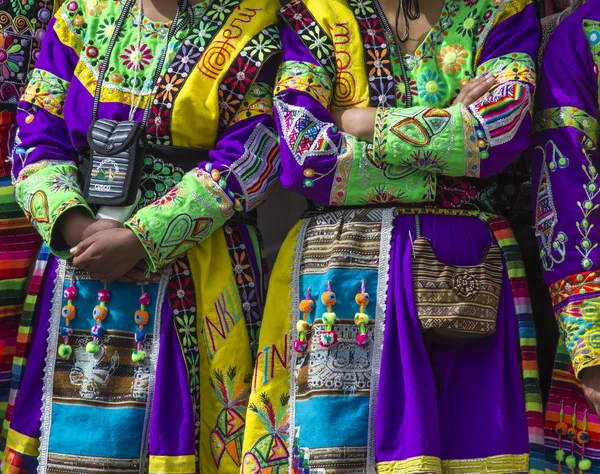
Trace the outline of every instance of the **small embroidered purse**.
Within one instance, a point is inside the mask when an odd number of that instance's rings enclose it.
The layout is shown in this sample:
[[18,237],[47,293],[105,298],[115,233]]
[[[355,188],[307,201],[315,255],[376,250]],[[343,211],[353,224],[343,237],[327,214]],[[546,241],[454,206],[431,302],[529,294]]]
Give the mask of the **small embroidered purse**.
[[85,193],[86,201],[90,204],[116,206],[124,206],[131,205],[135,200],[140,181],[141,171],[147,143],[145,128],[140,122],[132,121],[117,121],[105,119],[98,119],[91,124],[88,133],[88,142],[90,149],[90,157],[85,184]]
[[487,249],[482,263],[474,266],[464,266],[446,265],[438,260],[432,248],[430,240],[420,236],[419,224],[417,227],[417,237],[413,243],[412,273],[415,303],[424,338],[432,342],[451,344],[461,344],[495,334],[503,274],[503,263],[499,246],[493,245]]

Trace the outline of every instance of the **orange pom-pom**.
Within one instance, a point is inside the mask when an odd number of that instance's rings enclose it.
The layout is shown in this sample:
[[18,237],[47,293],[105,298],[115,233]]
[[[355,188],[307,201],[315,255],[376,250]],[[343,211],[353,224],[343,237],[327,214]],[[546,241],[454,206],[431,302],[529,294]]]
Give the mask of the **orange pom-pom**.
[[141,310],[137,310],[134,315],[134,319],[136,324],[140,325],[144,325],[148,323],[149,317],[148,312],[146,311]]
[[74,319],[76,314],[76,310],[74,306],[72,305],[65,305],[62,309],[62,317],[63,317],[68,321],[70,321]]
[[370,300],[368,293],[358,293],[355,298],[356,303],[359,305],[367,306]]
[[321,295],[322,302],[325,306],[334,305],[336,302],[336,296],[334,292],[330,291],[326,291]]
[[102,321],[103,320],[107,317],[108,313],[108,309],[104,306],[96,305],[93,311],[93,316],[94,320],[98,321]]
[[560,422],[555,425],[555,432],[559,435],[563,436],[567,434],[568,428],[567,424],[563,422]]
[[299,305],[299,308],[302,313],[309,313],[313,311],[314,307],[314,302],[311,300],[302,300]]

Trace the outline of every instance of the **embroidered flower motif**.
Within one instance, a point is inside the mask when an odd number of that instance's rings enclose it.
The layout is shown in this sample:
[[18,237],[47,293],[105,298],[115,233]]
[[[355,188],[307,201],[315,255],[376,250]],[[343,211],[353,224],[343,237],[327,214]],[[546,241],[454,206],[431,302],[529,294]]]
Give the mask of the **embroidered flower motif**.
[[431,151],[427,151],[421,152],[417,151],[410,154],[410,159],[407,165],[423,171],[439,174],[444,174],[447,167],[442,155],[435,154]]
[[372,2],[365,2],[365,0],[355,0],[350,2],[351,7],[353,8],[355,12],[357,11],[363,16],[372,16],[375,12]]
[[197,27],[193,28],[192,32],[189,38],[191,42],[203,48],[207,46],[209,40],[213,35],[213,33],[220,27],[215,23],[213,23],[200,21]]
[[[407,96],[406,87],[403,75],[395,76],[394,79],[396,90],[396,99],[401,100],[402,104],[406,104]],[[417,82],[409,78],[409,89],[411,96],[416,97],[418,92],[417,89]]]
[[184,72],[189,75],[190,70],[193,68],[201,54],[199,50],[193,46],[184,45],[182,45],[180,53],[176,57],[172,63],[170,69],[179,73]]
[[443,80],[443,78],[435,71],[427,70],[420,75],[418,82],[419,97],[433,105],[439,104],[447,94],[447,85]]
[[251,289],[248,293],[245,288],[241,295],[242,306],[242,310],[245,314],[246,321],[256,321],[260,319],[260,316],[258,312],[258,302],[256,298],[255,290]]
[[378,20],[374,19],[373,21],[365,21],[363,20],[359,21],[361,28],[366,34],[364,38],[365,42],[370,45],[378,45],[385,42],[385,38],[384,36],[382,27],[380,25]]
[[367,50],[368,54],[372,59],[367,61],[367,64],[372,67],[369,73],[369,77],[374,75],[381,76],[384,74],[387,76],[390,76],[390,72],[388,66],[390,63],[389,59],[384,59],[387,55],[387,49],[381,50],[374,50],[371,49]]
[[150,49],[146,44],[142,44],[138,50],[135,45],[131,44],[130,46],[124,49],[124,54],[119,56],[123,61],[123,65],[130,69],[135,68],[133,67],[137,66],[142,70],[151,63],[149,62],[153,57],[152,53]]
[[302,3],[297,3],[299,4],[294,5],[287,10],[285,16],[291,16],[295,22],[295,30],[298,31],[302,28],[304,23],[311,23],[312,21],[307,10]]
[[225,21],[228,16],[236,5],[236,0],[224,0],[226,1],[215,2],[210,10],[206,13],[206,17],[214,19],[222,22]]
[[402,201],[402,193],[394,189],[391,186],[381,185],[375,187],[366,193],[362,199],[365,204],[375,204],[398,203]]
[[77,177],[74,173],[72,174],[61,174],[55,173],[49,177],[48,183],[53,192],[68,191],[72,191],[80,193],[80,189]]
[[219,89],[219,100],[220,114],[226,122],[229,122],[231,115],[236,112],[236,107],[240,102],[240,100],[236,98],[230,93],[228,93],[226,98],[223,89]]
[[244,95],[246,91],[246,86],[252,82],[251,75],[255,73],[257,69],[255,66],[251,66],[249,61],[244,64],[242,57],[238,57],[237,62],[237,68],[234,67],[230,68],[229,73],[234,74],[223,81],[227,85],[233,90],[239,89]]
[[6,35],[0,32],[0,72],[4,80],[14,76],[18,73],[20,65],[25,61],[24,51],[18,40],[14,36]]
[[244,272],[249,269],[250,265],[247,259],[246,251],[242,251],[240,255],[236,250],[233,254],[233,258],[232,261],[234,273],[236,275],[237,283],[241,285],[244,281],[250,282],[252,281],[252,277]]
[[385,81],[375,81],[375,86],[374,88],[378,95],[370,97],[372,101],[377,101],[379,106],[392,106],[395,98],[395,84],[391,82]]
[[173,74],[166,74],[164,81],[160,86],[160,90],[157,95],[157,99],[161,100],[163,102],[170,103],[174,102],[174,98],[180,89],[180,85],[184,82],[184,78],[178,76]]
[[465,5],[468,7],[473,7],[477,5],[479,1],[480,0],[464,0]]
[[463,46],[457,45],[449,45],[449,46],[442,48],[438,54],[437,61],[440,67],[443,68],[444,72],[452,75],[460,71],[462,67],[466,63],[465,59],[468,55]]
[[[100,42],[109,42],[111,39],[115,31],[117,19],[116,17],[106,17],[101,19],[97,34],[97,40]],[[122,29],[119,33],[119,37],[123,37],[123,32]]]
[[165,120],[169,114],[169,109],[165,107],[160,107],[152,106],[151,112],[151,117],[149,121],[148,134],[157,137],[163,137],[167,135],[168,131],[167,129],[169,124],[167,120]]
[[250,56],[257,59],[263,63],[264,59],[277,50],[277,46],[273,40],[262,32],[250,41],[249,45],[252,49],[248,52]]
[[473,9],[465,19],[462,24],[458,26],[456,30],[458,34],[464,37],[469,37],[474,38],[475,31],[477,24],[476,20],[477,14],[477,9]]
[[86,0],[86,10],[88,15],[92,16],[101,14],[104,9],[108,6],[108,0]]
[[309,30],[304,34],[302,36],[303,39],[310,42],[309,49],[314,50],[319,60],[323,59],[326,56],[332,55],[334,51],[332,45],[327,42],[328,38],[320,35],[320,31],[314,30]]
[[154,202],[154,206],[167,207],[171,207],[175,205],[178,197],[183,193],[178,187],[174,187],[170,190],[158,200]]
[[182,342],[184,346],[193,345],[197,344],[196,334],[196,330],[195,317],[192,315],[188,316],[187,314],[182,317],[176,316],[176,319],[179,324],[178,332],[182,335]]

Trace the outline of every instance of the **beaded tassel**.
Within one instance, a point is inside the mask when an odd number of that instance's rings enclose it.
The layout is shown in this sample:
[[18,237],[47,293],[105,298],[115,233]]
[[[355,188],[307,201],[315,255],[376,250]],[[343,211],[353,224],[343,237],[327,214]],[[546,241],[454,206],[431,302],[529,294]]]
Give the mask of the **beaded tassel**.
[[585,409],[582,425],[582,430],[578,432],[577,437],[577,441],[581,446],[581,459],[578,465],[580,474],[591,469],[592,465],[592,461],[585,457],[585,445],[590,441],[590,436],[587,430],[587,417],[588,413]]
[[566,434],[568,430],[568,426],[564,421],[564,404],[561,400],[561,407],[559,417],[559,422],[555,426],[555,431],[558,436],[558,449],[555,453],[555,458],[558,464],[557,470],[557,474],[562,474],[562,464],[566,458],[566,454],[562,447],[562,437]]
[[299,309],[303,315],[302,320],[297,321],[297,330],[299,335],[298,339],[293,342],[293,347],[296,352],[301,353],[307,348],[307,342],[306,335],[312,326],[308,321],[308,317],[314,308],[314,302],[312,299],[309,286],[306,292],[305,299],[300,302]]
[[322,318],[323,323],[326,325],[327,331],[322,332],[320,338],[320,344],[324,347],[330,347],[336,343],[338,338],[337,333],[333,330],[336,319],[336,315],[332,310],[333,305],[336,303],[336,296],[331,287],[331,282],[329,281],[327,286],[327,290],[321,296],[322,303],[327,307],[327,312],[323,313]]
[[64,297],[67,301],[67,303],[62,309],[62,316],[65,320],[65,326],[60,328],[60,333],[64,340],[63,344],[60,345],[58,349],[58,355],[64,359],[69,359],[72,353],[72,348],[69,344],[69,339],[73,332],[72,328],[70,326],[70,322],[76,317],[76,309],[73,303],[77,296],[77,290],[75,286],[75,280],[73,276],[70,282],[70,286],[64,290]]
[[99,304],[94,307],[93,314],[93,318],[96,323],[92,327],[90,332],[93,338],[86,346],[86,350],[88,353],[95,354],[99,352],[99,340],[106,332],[105,328],[102,324],[102,321],[108,316],[108,309],[105,304],[111,300],[111,295],[107,288],[106,284],[105,287],[98,292],[98,296]]
[[572,426],[568,429],[567,434],[568,437],[571,441],[571,453],[566,459],[566,465],[570,470],[570,474],[575,474],[575,470],[577,463],[575,453],[575,440],[577,437],[577,426],[576,428],[577,420],[577,406],[576,403],[573,410],[572,421]]
[[355,300],[359,307],[359,312],[355,314],[354,319],[355,325],[359,326],[359,332],[356,336],[356,340],[358,344],[362,347],[366,346],[369,341],[368,335],[366,331],[366,326],[369,321],[369,316],[364,312],[365,308],[369,303],[370,299],[369,294],[365,290],[365,283],[364,279],[361,283],[361,292],[356,295]]
[[132,361],[135,363],[140,363],[144,361],[146,354],[142,347],[146,339],[146,333],[143,326],[148,323],[149,317],[147,310],[144,308],[149,305],[151,300],[150,294],[144,291],[144,287],[142,284],[141,289],[141,295],[139,299],[140,309],[134,313],[134,321],[138,327],[135,333],[135,339],[137,346],[136,350],[133,351],[132,356]]

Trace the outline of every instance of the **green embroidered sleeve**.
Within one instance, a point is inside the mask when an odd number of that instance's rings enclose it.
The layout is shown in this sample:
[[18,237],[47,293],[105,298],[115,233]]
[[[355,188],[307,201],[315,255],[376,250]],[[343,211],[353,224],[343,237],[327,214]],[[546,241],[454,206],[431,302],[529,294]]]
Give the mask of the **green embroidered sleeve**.
[[53,253],[61,258],[70,258],[69,248],[63,240],[60,233],[56,232],[55,225],[58,220],[67,210],[78,207],[93,217],[93,213],[83,198],[77,175],[77,167],[71,163],[44,161],[40,161],[21,169],[15,188],[16,200],[23,209],[26,216],[47,243]]
[[234,206],[226,191],[218,184],[220,171],[196,169],[184,175],[180,183],[159,200],[139,210],[125,225],[135,233],[147,251],[150,272],[155,272],[208,237],[212,232],[222,226],[234,214]]
[[[528,144],[531,121],[532,96],[535,86],[534,62],[528,54],[516,53],[492,58],[476,69],[478,74],[493,73],[496,81],[489,92],[468,107],[458,104],[445,108],[419,106],[408,108],[378,108],[373,141],[377,161],[399,166],[407,166],[419,170],[448,176],[485,177],[499,172],[515,158]],[[433,81],[431,87],[437,87]]]
[[558,311],[557,315],[560,332],[571,358],[572,365],[577,378],[583,369],[600,365],[600,296],[590,298],[572,301]]

